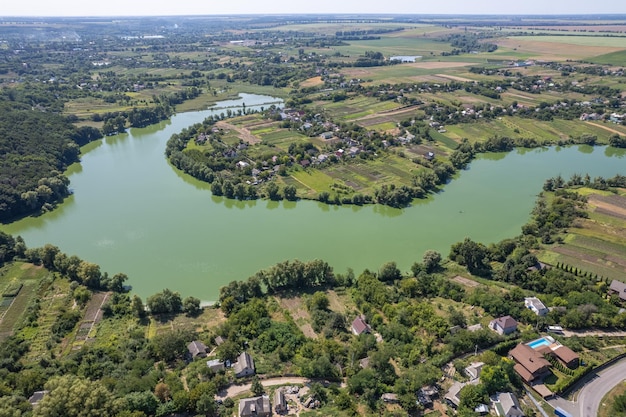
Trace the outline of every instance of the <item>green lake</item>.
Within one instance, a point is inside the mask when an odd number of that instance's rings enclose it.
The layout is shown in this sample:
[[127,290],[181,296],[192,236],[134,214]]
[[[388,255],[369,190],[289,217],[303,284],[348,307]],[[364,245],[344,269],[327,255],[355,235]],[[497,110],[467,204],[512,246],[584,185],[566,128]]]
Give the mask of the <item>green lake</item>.
[[325,259],[340,273],[351,267],[357,274],[366,268],[375,269],[393,259],[404,272],[430,248],[447,256],[451,244],[468,237],[486,244],[517,235],[527,220],[545,179],[560,174],[567,178],[574,173],[608,177],[626,171],[625,153],[611,148],[584,146],[515,151],[507,154],[488,154],[477,159],[442,191],[429,199],[402,210],[379,206],[329,206],[310,201],[288,202],[240,202],[212,196],[208,186],[180,172],[169,165],[164,155],[165,145],[170,136],[216,112],[244,103],[250,109],[278,102],[271,97],[242,94],[242,99],[219,103],[221,109],[178,114],[160,124],[103,139],[86,147],[80,164],[71,167],[68,173],[74,194],[52,212],[0,226],[3,231],[23,237],[30,248],[52,243],[66,253],[100,265],[109,274],[125,272],[135,292],[144,297],[168,288],[180,292],[183,297],[193,295],[206,301],[217,300],[219,287],[233,280],[245,279],[256,271],[285,260]]

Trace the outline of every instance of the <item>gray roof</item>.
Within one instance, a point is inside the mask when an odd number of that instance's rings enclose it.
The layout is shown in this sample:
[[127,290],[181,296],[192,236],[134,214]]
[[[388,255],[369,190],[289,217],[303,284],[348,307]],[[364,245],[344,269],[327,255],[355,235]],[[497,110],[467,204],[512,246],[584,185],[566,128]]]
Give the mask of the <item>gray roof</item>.
[[207,347],[200,341],[193,341],[188,344],[188,350],[192,357],[196,357],[197,355],[206,354]]
[[498,400],[506,417],[523,417],[524,415],[517,400],[516,396],[512,393],[500,393],[498,396]]
[[243,372],[244,370],[249,369],[253,371],[254,371],[254,363],[252,357],[246,352],[244,352],[239,355],[238,360],[234,367],[235,374],[239,374]]
[[271,415],[271,410],[269,398],[270,397],[264,396],[242,399],[239,404],[239,416],[243,416],[266,415]]
[[626,283],[616,280],[612,280],[611,284],[610,285],[610,290],[611,290],[617,293],[622,300],[626,300]]

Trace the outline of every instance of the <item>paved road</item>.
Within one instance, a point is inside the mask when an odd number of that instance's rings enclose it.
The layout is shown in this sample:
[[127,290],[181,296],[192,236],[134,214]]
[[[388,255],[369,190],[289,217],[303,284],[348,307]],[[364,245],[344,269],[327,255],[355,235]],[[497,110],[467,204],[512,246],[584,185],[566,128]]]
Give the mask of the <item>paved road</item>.
[[626,379],[626,358],[596,373],[592,373],[587,382],[577,394],[575,402],[569,401],[559,397],[548,401],[555,408],[559,406],[569,412],[575,417],[596,417],[603,397],[617,385]]
[[564,330],[562,334],[566,337],[570,337],[575,336],[579,337],[592,336],[598,336],[619,337],[626,337],[626,332],[622,331],[617,331],[595,330],[574,331],[572,330]]

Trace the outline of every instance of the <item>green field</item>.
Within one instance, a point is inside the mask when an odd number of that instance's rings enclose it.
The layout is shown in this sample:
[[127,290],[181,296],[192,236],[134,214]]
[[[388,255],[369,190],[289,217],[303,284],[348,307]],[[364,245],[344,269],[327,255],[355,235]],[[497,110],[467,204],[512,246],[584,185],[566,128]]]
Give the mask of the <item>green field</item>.
[[588,61],[595,64],[599,64],[619,66],[624,66],[624,63],[626,63],[626,50],[624,51],[620,51],[602,55],[587,59]]
[[[479,122],[446,126],[446,136],[456,140],[467,138],[472,142],[484,140],[495,135],[516,138],[534,138],[538,140],[556,141],[579,137],[585,134],[597,136],[599,142],[606,143],[613,132],[604,128],[605,125],[599,125],[591,123],[587,123],[577,120],[570,120],[556,119],[549,122],[504,116],[495,120],[484,120]],[[609,125],[609,129],[615,129],[615,125]]]
[[48,271],[42,268],[20,262],[16,262],[8,267],[3,268],[0,274],[0,289],[4,289],[17,283],[23,284],[20,290],[16,297],[3,297],[0,307],[0,337],[8,335],[12,333],[17,324],[19,324],[26,309],[30,302],[36,297],[38,288],[41,281],[44,277],[48,275]]

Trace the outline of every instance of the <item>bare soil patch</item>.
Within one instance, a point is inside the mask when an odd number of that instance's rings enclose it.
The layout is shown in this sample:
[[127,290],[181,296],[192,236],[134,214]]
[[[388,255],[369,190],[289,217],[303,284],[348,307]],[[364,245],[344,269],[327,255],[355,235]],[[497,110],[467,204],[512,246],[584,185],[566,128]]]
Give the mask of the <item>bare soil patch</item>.
[[[423,62],[419,62],[406,64],[412,67],[419,68],[428,69],[451,68],[463,67],[468,66],[475,65],[474,63],[466,62],[458,62],[436,61],[427,61]],[[438,76],[442,76],[439,73]]]
[[475,80],[473,80],[466,78],[457,76],[442,74],[437,74],[437,76],[442,78],[456,81],[465,82],[471,82]]
[[320,75],[319,77],[313,77],[306,80],[300,83],[301,88],[302,87],[314,87],[323,84],[323,82]]
[[481,284],[477,282],[461,276],[457,274],[452,280],[464,286],[470,287],[472,288],[476,287],[480,285]]
[[327,294],[329,301],[329,305],[330,309],[336,312],[342,313],[342,314],[346,312],[346,306],[340,299],[338,295],[335,291],[328,291]]
[[585,262],[593,264],[597,264],[598,258],[592,255],[585,254],[577,250],[570,247],[556,246],[551,250],[557,253],[570,256],[581,260]]
[[622,131],[620,131],[604,125],[599,123],[589,122],[591,121],[585,121],[585,123],[605,130],[619,135],[623,135],[625,133]]
[[[276,298],[276,300],[282,308],[286,309],[302,331],[306,337],[313,338],[317,338],[317,334],[313,330],[310,324],[311,318],[309,313],[306,309],[304,301],[301,296],[294,296],[289,298]],[[300,324],[298,323],[303,321],[306,323]]]
[[624,219],[626,219],[626,197],[616,195],[610,196],[590,195],[588,201],[588,202],[596,207],[596,211],[599,212]]
[[532,59],[555,60],[562,59],[563,57],[578,58],[590,57],[607,54],[613,52],[619,51],[621,49],[612,47],[592,46],[570,44],[536,40],[534,41],[514,37],[506,39],[498,40],[496,43],[501,46],[535,54]]
[[232,124],[222,121],[215,123],[218,128],[226,130],[231,130],[237,132],[238,137],[247,143],[252,144],[256,144],[261,142],[261,139],[251,133],[249,129],[236,126]]
[[102,314],[100,308],[104,303],[110,294],[111,293],[107,293],[99,292],[94,294],[89,302],[88,302],[83,321],[97,322],[102,319]]

